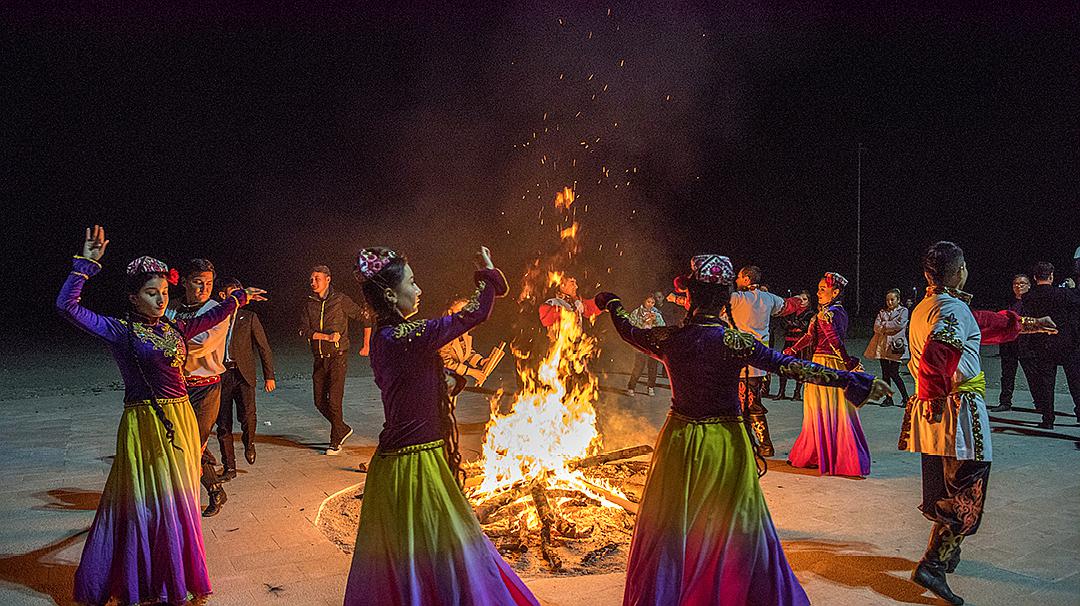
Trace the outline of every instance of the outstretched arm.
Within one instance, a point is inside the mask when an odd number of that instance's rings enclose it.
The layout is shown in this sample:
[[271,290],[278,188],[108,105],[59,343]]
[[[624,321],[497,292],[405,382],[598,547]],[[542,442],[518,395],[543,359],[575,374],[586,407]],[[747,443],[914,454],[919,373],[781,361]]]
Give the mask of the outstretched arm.
[[596,296],[595,301],[610,313],[614,326],[622,339],[635,348],[649,356],[662,361],[661,340],[657,337],[668,332],[666,328],[643,329],[635,327],[631,321],[630,314],[623,307],[617,295],[607,292],[602,292]]
[[[834,369],[778,352],[763,345],[750,337],[749,340],[740,338],[738,331],[725,330],[725,344],[732,348],[741,347],[748,351],[747,362],[754,367],[786,377],[819,385],[843,388],[846,399],[857,406],[892,393],[886,384],[868,373],[846,371]],[[736,339],[743,341],[740,345],[728,344]]]
[[485,246],[477,254],[478,269],[473,276],[478,289],[471,300],[461,311],[436,319],[405,322],[395,327],[394,339],[406,339],[410,345],[439,349],[490,317],[495,299],[506,295],[509,289],[504,274],[492,264],[489,251]]

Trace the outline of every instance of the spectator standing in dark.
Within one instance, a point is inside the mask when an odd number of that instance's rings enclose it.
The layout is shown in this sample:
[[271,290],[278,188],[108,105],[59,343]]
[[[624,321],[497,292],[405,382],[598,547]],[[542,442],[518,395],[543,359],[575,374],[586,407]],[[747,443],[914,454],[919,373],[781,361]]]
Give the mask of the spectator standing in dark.
[[1027,376],[1036,407],[1043,418],[1038,427],[1042,429],[1053,429],[1055,413],[1054,407],[1057,366],[1063,366],[1073,402],[1076,418],[1080,422],[1080,348],[1077,343],[1080,338],[1080,295],[1076,289],[1054,287],[1054,268],[1049,262],[1038,262],[1033,269],[1034,286],[1022,299],[1023,315],[1036,317],[1049,316],[1057,326],[1058,334],[1043,334],[1023,335],[1020,342],[1021,356],[1029,354],[1032,373]]
[[[331,285],[332,276],[329,268],[323,264],[312,268],[310,279],[311,293],[302,310],[299,335],[308,339],[313,357],[312,382],[315,407],[331,424],[327,455],[338,455],[345,440],[352,435],[353,429],[343,420],[343,400],[345,379],[347,372],[350,343],[348,335],[349,321],[360,322],[364,320],[363,310],[347,295],[334,291]],[[360,355],[367,355],[371,329],[366,325]]]
[[[999,405],[987,409],[991,412],[1003,412],[1011,409],[1015,383],[1016,373],[1021,360],[1018,340],[1000,344],[999,351],[1001,370],[1001,385]],[[1031,279],[1025,274],[1016,274],[1012,280],[1012,291],[1015,298],[1007,308],[1019,314],[1022,310],[1022,298],[1031,288]],[[1024,371],[1026,375],[1031,373]]]
[[[257,313],[243,307],[231,316],[226,338],[225,372],[221,376],[221,404],[217,421],[217,437],[222,457],[223,470],[220,477],[224,482],[236,477],[236,464],[233,434],[234,410],[240,423],[245,454],[248,464],[254,464],[256,459],[255,436],[257,427],[256,394],[257,378],[255,360],[256,353],[261,363],[264,380],[264,388],[267,393],[274,391],[276,387],[272,352]],[[225,278],[219,286],[218,297],[223,300],[235,292],[244,290],[242,285],[237,278]]]
[[[781,350],[792,346],[802,338],[815,314],[814,310],[808,307],[804,311],[782,317],[783,339],[775,341],[778,347],[782,345]],[[785,395],[786,387],[789,378],[780,373],[779,378],[779,391],[774,399],[781,400],[787,399]],[[802,401],[802,381],[793,378],[794,385],[793,394],[789,399],[795,401]],[[809,347],[796,351],[795,356],[803,359],[808,359],[813,355]],[[802,289],[796,295],[809,301],[809,293],[808,289]]]
[[[626,395],[634,396],[637,383],[642,373],[647,371],[647,393],[650,397],[655,395],[655,389],[658,363],[656,359],[639,352],[635,354],[634,365],[626,389]],[[629,321],[635,327],[641,329],[649,329],[665,326],[665,321],[656,306],[655,295],[651,294],[644,299],[642,304],[630,313]]]
[[[881,379],[887,383],[895,384],[901,396],[900,406],[904,406],[908,398],[908,392],[899,372],[900,363],[908,354],[907,332],[909,316],[908,309],[900,305],[900,291],[894,288],[886,292],[883,308],[877,314],[873,328],[873,335],[864,353],[865,358],[878,360],[882,370]],[[894,399],[890,396],[883,399],[879,405],[886,407],[895,405]]]

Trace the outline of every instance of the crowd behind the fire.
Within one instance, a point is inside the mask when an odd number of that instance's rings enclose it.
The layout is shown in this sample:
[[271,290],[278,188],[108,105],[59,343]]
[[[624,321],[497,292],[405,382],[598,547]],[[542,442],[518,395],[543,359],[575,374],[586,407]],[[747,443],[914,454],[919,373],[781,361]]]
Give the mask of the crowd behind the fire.
[[[945,582],[959,561],[959,544],[979,527],[992,455],[986,413],[1011,410],[1017,366],[1024,370],[1042,429],[1053,429],[1056,368],[1062,366],[1080,423],[1080,248],[1068,279],[1043,260],[1012,279],[1013,304],[998,313],[969,311],[964,254],[954,243],[938,242],[925,254],[926,299],[902,301],[899,289],[886,291],[862,359],[847,351],[846,277],[824,271],[812,306],[809,288],[786,298],[773,294],[756,265],[736,270],[722,255],[697,255],[669,293],[652,289],[627,306],[612,292],[582,298],[574,277],[566,275],[537,310],[536,325],[553,337],[566,317],[593,317],[608,312],[620,336],[638,351],[623,393],[633,397],[644,373],[647,395],[654,396],[659,368],[681,387],[657,444],[629,558],[626,603],[717,603],[721,591],[735,603],[802,604],[809,602],[784,557],[757,481],[758,461],[775,455],[762,398],[804,400],[804,422],[787,461],[829,475],[860,477],[870,474],[870,455],[856,409],[869,401],[906,407],[899,448],[922,453],[923,514],[934,523],[929,548],[912,576],[915,582],[953,604],[963,603]],[[197,477],[210,497],[202,516],[218,514],[227,501],[224,483],[237,477],[232,422],[239,418],[246,463],[256,463],[256,357],[261,361],[265,392],[275,390],[273,355],[257,314],[243,307],[267,294],[218,274],[210,260],[194,258],[177,271],[148,256],[127,265],[130,312],[122,318],[102,317],[79,305],[83,285],[101,269],[105,230],[94,226],[56,303],[68,320],[109,343],[126,382],[125,404],[117,455],[75,579],[76,600],[183,603],[210,595],[199,521]],[[477,354],[468,331],[488,318],[495,300],[510,289],[484,247],[477,253],[476,293],[454,297],[436,320],[412,320],[422,292],[405,257],[389,248],[361,249],[355,267],[367,310],[333,287],[331,271],[323,264],[310,270],[311,294],[299,311],[299,333],[311,345],[314,406],[330,424],[326,455],[338,455],[354,429],[345,421],[342,407],[352,334],[362,334],[359,355],[370,355],[387,418],[370,472],[345,603],[435,603],[536,604],[536,600],[483,535],[456,482],[460,465],[452,400],[468,381],[483,383],[500,356]],[[984,343],[1001,343],[1001,397],[996,407],[985,407],[986,378],[979,368],[979,332]],[[899,368],[905,359],[915,380],[911,396]],[[222,468],[206,445],[215,426]],[[870,359],[879,361],[881,381],[865,371]],[[181,285],[183,295],[169,302],[168,284]],[[127,536],[133,526],[152,539]],[[153,558],[140,559],[149,540]]]

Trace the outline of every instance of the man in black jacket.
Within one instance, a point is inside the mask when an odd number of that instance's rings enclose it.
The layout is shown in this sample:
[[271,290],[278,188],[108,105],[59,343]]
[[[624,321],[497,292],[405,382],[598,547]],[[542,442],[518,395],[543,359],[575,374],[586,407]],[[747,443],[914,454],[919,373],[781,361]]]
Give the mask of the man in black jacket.
[[[256,352],[261,362],[264,380],[264,389],[268,394],[276,388],[273,365],[273,356],[258,315],[246,308],[241,308],[230,319],[226,340],[225,372],[221,376],[221,405],[217,422],[217,437],[222,455],[223,471],[220,479],[227,481],[237,476],[233,436],[233,409],[235,403],[236,415],[240,421],[246,461],[250,464],[255,464],[256,452],[254,440],[257,426],[255,387],[257,383],[255,356]],[[236,290],[243,290],[240,281],[235,278],[226,278],[222,283],[218,292],[219,298],[223,299]]]
[[[320,265],[312,269],[310,279],[312,293],[306,301],[301,314],[300,335],[308,339],[314,360],[312,376],[315,408],[332,424],[327,455],[336,455],[340,453],[342,444],[352,433],[352,428],[344,422],[342,408],[349,347],[348,328],[349,320],[361,321],[365,318],[362,309],[348,296],[334,291],[331,286],[331,274],[328,266]],[[367,355],[371,329],[366,326],[360,355]]]
[[1055,287],[1053,283],[1054,277],[1054,268],[1050,263],[1040,262],[1035,265],[1033,274],[1036,284],[1022,299],[1023,316],[1051,316],[1058,328],[1058,334],[1023,335],[1020,342],[1021,357],[1031,357],[1032,372],[1028,379],[1036,406],[1042,416],[1041,429],[1054,429],[1054,407],[1057,366],[1063,366],[1074,406],[1074,412],[1080,422],[1080,296],[1075,289]]

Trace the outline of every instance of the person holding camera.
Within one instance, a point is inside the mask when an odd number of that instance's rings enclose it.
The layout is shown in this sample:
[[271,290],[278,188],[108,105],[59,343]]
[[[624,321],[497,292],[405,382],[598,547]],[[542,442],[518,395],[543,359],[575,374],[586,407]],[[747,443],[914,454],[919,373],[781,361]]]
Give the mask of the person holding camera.
[[[901,360],[908,356],[907,335],[909,310],[900,304],[900,291],[894,288],[887,291],[884,301],[885,305],[877,314],[873,327],[874,333],[864,353],[865,358],[878,360],[881,366],[881,377],[886,383],[893,382],[901,395],[900,407],[904,405],[908,397],[908,392],[899,372]],[[887,397],[879,405],[884,407],[895,406],[893,397]]]

